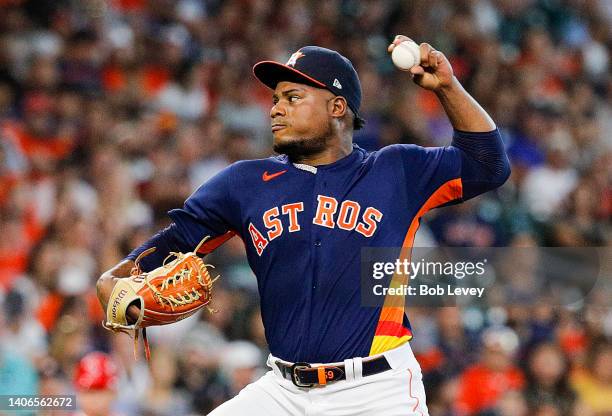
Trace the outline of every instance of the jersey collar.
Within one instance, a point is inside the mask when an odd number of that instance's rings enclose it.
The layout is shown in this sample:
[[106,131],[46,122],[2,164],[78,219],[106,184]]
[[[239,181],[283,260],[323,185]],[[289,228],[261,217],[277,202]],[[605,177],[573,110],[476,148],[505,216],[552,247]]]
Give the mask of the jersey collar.
[[294,168],[314,174],[315,174],[319,171],[324,171],[339,170],[345,168],[351,167],[352,165],[360,163],[365,157],[366,151],[358,146],[357,144],[353,144],[353,151],[348,155],[332,163],[323,165],[313,166],[290,162],[288,156],[284,155],[281,156],[284,163],[291,164]]

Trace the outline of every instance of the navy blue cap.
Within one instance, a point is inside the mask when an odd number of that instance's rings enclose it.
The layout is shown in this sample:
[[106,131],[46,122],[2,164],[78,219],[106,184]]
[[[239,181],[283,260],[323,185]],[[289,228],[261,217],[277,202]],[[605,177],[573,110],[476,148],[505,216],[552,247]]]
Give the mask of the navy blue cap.
[[254,65],[253,70],[254,75],[264,84],[274,90],[279,82],[286,81],[310,85],[315,87],[324,88],[336,95],[344,97],[353,112],[358,115],[362,97],[361,87],[358,75],[350,60],[335,51],[317,46],[304,46],[292,55],[286,64],[272,61],[263,61]]

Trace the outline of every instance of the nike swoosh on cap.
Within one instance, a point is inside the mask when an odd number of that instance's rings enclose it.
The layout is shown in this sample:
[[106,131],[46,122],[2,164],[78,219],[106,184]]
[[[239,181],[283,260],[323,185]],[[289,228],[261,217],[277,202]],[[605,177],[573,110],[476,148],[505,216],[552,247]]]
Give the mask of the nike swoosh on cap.
[[287,172],[287,170],[283,170],[275,173],[270,174],[266,171],[265,170],[262,176],[263,181],[269,181]]

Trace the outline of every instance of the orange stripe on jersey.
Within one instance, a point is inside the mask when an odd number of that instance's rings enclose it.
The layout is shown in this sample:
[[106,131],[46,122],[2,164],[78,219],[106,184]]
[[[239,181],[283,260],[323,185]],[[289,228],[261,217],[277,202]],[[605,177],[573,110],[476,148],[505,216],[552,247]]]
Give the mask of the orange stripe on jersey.
[[420,224],[420,218],[427,212],[432,209],[451,201],[458,199],[462,197],[462,183],[460,178],[448,181],[435,191],[420,209],[412,221],[402,246],[412,248],[415,236]]
[[380,321],[377,330],[377,335],[400,336],[408,336],[412,335],[409,329],[403,326],[401,322],[387,321]]
[[387,306],[382,310],[379,321],[387,321],[400,322],[403,320],[403,316],[404,312],[403,303],[397,307]]
[[213,251],[220,246],[237,234],[233,231],[228,231],[226,233],[211,239],[207,241],[199,248],[198,253],[203,254],[207,254]]
[[[404,296],[393,296],[387,295],[382,309],[370,350],[370,355],[375,355],[397,347],[410,340],[412,335],[409,329],[403,326],[404,310]],[[412,220],[402,245],[402,249],[399,256],[400,260],[406,259],[410,260],[414,239],[420,225],[420,218],[428,211],[439,206],[462,197],[463,192],[461,179],[457,178],[446,182],[437,189],[426,201]],[[409,276],[395,274],[391,281],[390,287],[398,287],[404,284],[408,284]]]

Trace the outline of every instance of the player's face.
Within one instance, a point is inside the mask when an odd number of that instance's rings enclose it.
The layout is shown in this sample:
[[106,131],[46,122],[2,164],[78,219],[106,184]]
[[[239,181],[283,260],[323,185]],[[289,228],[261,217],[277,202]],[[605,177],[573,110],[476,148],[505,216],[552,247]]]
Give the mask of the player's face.
[[330,107],[330,100],[335,97],[330,91],[301,84],[289,82],[279,82],[273,96],[273,106],[270,111],[272,132],[274,137],[274,150],[279,153],[283,153],[292,156],[305,156],[319,153],[326,149],[328,140],[332,134]]

